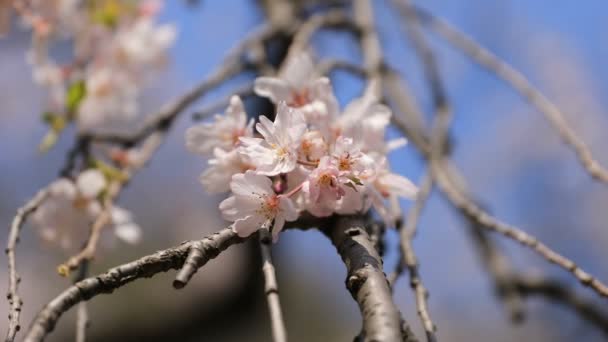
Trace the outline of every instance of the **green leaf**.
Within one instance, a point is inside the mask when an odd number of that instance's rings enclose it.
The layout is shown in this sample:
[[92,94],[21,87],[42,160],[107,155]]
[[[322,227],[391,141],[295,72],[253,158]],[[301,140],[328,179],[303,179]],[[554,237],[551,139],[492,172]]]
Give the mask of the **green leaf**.
[[351,182],[347,182],[346,184],[345,182],[345,185],[351,188],[356,192],[358,192],[358,190],[355,185],[355,184]]
[[127,180],[127,174],[119,169],[106,163],[102,161],[94,158],[91,162],[91,167],[98,169],[109,181],[114,180],[122,182]]
[[86,86],[84,80],[80,80],[71,84],[67,91],[66,98],[66,106],[67,110],[70,115],[74,115],[80,104],[86,95]]
[[347,178],[353,182],[353,183],[357,185],[362,186],[363,184],[360,179],[355,176],[351,176]]

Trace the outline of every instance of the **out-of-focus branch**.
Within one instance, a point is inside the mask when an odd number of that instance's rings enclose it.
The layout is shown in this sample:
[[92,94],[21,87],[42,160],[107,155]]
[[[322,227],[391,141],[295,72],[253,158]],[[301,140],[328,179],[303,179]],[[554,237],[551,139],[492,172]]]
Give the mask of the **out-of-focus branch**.
[[9,304],[9,321],[6,338],[6,342],[12,342],[16,334],[20,329],[19,319],[23,302],[18,293],[18,286],[20,279],[16,269],[16,259],[15,252],[16,246],[19,241],[19,236],[21,229],[27,218],[31,214],[39,207],[48,196],[48,192],[47,188],[43,188],[31,199],[22,207],[18,209],[17,213],[12,222],[5,252],[8,260],[8,290],[7,297]]
[[204,120],[215,114],[220,112],[228,106],[231,97],[235,95],[242,98],[250,96],[254,94],[253,85],[252,83],[247,83],[230,92],[230,95],[221,98],[209,105],[202,109],[195,112],[191,118],[195,121]]
[[357,30],[356,26],[354,26],[351,18],[347,15],[343,9],[339,8],[312,15],[301,25],[295,34],[289,49],[289,56],[294,56],[301,53],[306,50],[313,35],[320,30],[327,27],[338,28],[347,28],[351,30]]
[[420,8],[416,8],[416,13],[420,21],[438,34],[451,44],[463,52],[473,60],[499,78],[511,87],[540,112],[544,115],[566,144],[572,148],[584,168],[593,178],[608,184],[608,172],[594,157],[590,149],[583,139],[579,137],[573,128],[566,120],[561,110],[537,89],[531,83],[524,75],[478,43],[443,20]]
[[194,243],[202,243],[204,248],[214,252],[207,253],[197,265],[198,269],[232,245],[245,241],[245,239],[238,237],[232,229],[226,228],[202,240],[185,242],[179,246],[160,251],[133,261],[113,268],[102,274],[82,280],[71,286],[47,304],[37,315],[26,335],[24,341],[29,342],[41,341],[53,330],[56,323],[65,312],[75,305],[103,293],[110,293],[128,283],[141,278],[148,278],[171,269],[178,269],[183,266]]
[[[522,318],[523,312],[521,297],[514,291],[514,287],[510,280],[510,267],[507,260],[484,230],[474,219],[461,212],[464,218],[468,221],[471,234],[473,238],[475,247],[479,252],[481,260],[492,277],[498,297],[503,301],[513,320],[517,321]],[[420,22],[415,9],[410,0],[392,0],[393,5],[399,12],[403,19],[405,31],[412,42],[420,60],[424,67],[425,74],[429,84],[437,118],[450,118],[451,110],[434,54],[419,28]],[[446,170],[453,185],[461,188],[462,193],[466,195],[466,189],[456,168],[448,162],[446,157]],[[417,137],[415,143],[422,141],[422,144],[418,143],[419,149],[428,159],[431,155],[430,147],[422,137]],[[449,153],[445,146],[441,146],[445,155]],[[408,112],[411,118],[413,113],[410,108]],[[400,104],[407,108],[408,102]],[[448,143],[446,138],[441,144]],[[398,83],[392,87],[399,87]]]
[[[76,342],[86,342],[86,332],[89,325],[88,313],[87,306],[86,302],[82,302],[78,304],[77,312],[76,325],[76,329],[75,338]],[[79,266],[78,273],[73,282],[76,283],[83,280],[87,277],[88,273],[89,264],[88,260],[83,260]]]
[[592,289],[601,296],[608,297],[608,287],[603,283],[592,275],[585,271],[573,261],[558,253],[550,248],[535,237],[516,227],[502,222],[487,213],[471,201],[456,188],[450,181],[444,170],[445,166],[443,160],[433,162],[433,171],[436,175],[436,179],[439,187],[450,201],[458,208],[481,225],[487,229],[498,233],[518,242],[527,247],[548,261],[564,269],[570,273],[584,285]]
[[444,156],[444,149],[451,120],[451,115],[449,111],[441,112],[436,116],[432,129],[431,140],[430,163],[432,174],[438,186],[451,203],[472,219],[487,229],[514,240],[529,248],[548,261],[557,265],[569,272],[584,285],[591,288],[601,296],[608,297],[608,287],[596,278],[582,269],[573,261],[563,256],[550,248],[533,236],[518,228],[502,222],[487,213],[472,201],[453,184],[449,174],[446,170],[449,166],[446,163]]
[[356,64],[351,63],[347,61],[334,59],[326,60],[320,62],[318,66],[318,73],[321,75],[327,75],[334,71],[341,70],[345,71],[355,76],[363,78],[367,77],[367,70]]
[[514,276],[512,280],[516,290],[523,296],[529,297],[534,296],[541,296],[566,307],[573,310],[579,317],[595,326],[604,333],[608,337],[608,313],[595,303],[584,298],[579,295],[572,289],[563,284],[559,281],[540,277],[534,277]]
[[417,311],[423,326],[428,341],[438,341],[435,332],[436,328],[430,315],[427,304],[428,292],[423,283],[420,275],[419,264],[412,245],[412,240],[417,233],[417,229],[419,218],[431,192],[433,185],[433,180],[429,172],[424,178],[419,188],[419,190],[415,203],[408,213],[405,222],[405,226],[399,225],[398,228],[400,235],[400,259],[398,264],[398,268],[389,279],[392,286],[405,267],[407,267],[410,281],[410,286],[415,294]]
[[[72,271],[79,267],[83,262],[87,262],[93,259],[97,249],[97,245],[103,229],[105,227],[111,222],[111,212],[114,198],[117,194],[118,189],[116,184],[112,183],[111,185],[114,189],[113,194],[109,195],[104,202],[102,212],[97,217],[92,225],[90,233],[84,248],[80,250],[80,252],[70,258],[63,264],[58,267],[58,272],[60,275],[67,276]],[[112,195],[112,199],[108,197]]]
[[265,290],[270,316],[272,335],[274,342],[287,342],[287,334],[281,308],[279,295],[278,284],[276,277],[274,264],[272,262],[271,247],[272,240],[267,228],[262,228],[259,232],[259,241],[261,254],[263,265],[262,272],[263,270],[265,285]]
[[365,341],[417,341],[408,328],[405,337],[402,325],[401,316],[393,301],[392,295],[382,267],[382,260],[366,232],[365,225],[365,218],[358,216],[342,216],[336,218],[336,223],[324,229],[325,234],[329,237],[346,265],[347,271],[346,286],[359,306],[363,319],[363,335]]

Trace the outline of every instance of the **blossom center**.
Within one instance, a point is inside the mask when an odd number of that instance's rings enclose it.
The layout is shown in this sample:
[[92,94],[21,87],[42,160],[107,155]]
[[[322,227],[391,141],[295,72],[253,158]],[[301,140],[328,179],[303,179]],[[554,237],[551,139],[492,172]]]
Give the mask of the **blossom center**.
[[256,211],[259,215],[264,216],[268,220],[269,220],[275,217],[279,209],[279,195],[264,195],[263,200],[261,204],[259,209]]
[[304,90],[297,91],[293,91],[291,95],[291,99],[288,104],[289,106],[297,108],[302,107],[310,103],[310,95],[308,89],[302,89]]

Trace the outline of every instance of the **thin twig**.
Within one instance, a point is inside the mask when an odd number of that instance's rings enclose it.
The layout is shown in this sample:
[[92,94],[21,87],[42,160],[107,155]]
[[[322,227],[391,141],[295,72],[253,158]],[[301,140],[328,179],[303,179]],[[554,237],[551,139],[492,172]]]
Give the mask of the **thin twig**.
[[100,294],[109,293],[139,278],[148,278],[171,269],[180,269],[184,264],[193,243],[199,242],[203,244],[204,248],[214,252],[205,253],[203,260],[198,264],[199,269],[210,260],[216,257],[230,246],[245,241],[245,239],[238,237],[232,229],[226,228],[202,240],[186,242],[176,247],[166,249],[113,268],[102,274],[85,279],[73,285],[51,301],[39,312],[29,329],[24,340],[26,342],[42,341],[48,333],[53,330],[56,323],[65,312],[80,302],[88,300]]
[[12,222],[5,252],[8,259],[8,289],[7,298],[9,302],[9,321],[6,338],[6,342],[12,342],[20,328],[19,320],[23,302],[18,293],[18,286],[20,279],[16,269],[16,259],[15,252],[16,246],[19,241],[19,237],[21,229],[27,218],[31,214],[44,202],[48,195],[48,188],[43,188],[31,199],[22,207],[17,210],[17,213]]
[[279,295],[278,284],[276,277],[274,265],[272,261],[271,248],[272,239],[267,228],[262,228],[259,232],[259,242],[263,265],[262,271],[263,270],[265,285],[265,292],[270,315],[272,335],[274,342],[287,342],[287,334],[281,308]]
[[334,71],[341,70],[345,71],[353,75],[364,79],[367,75],[367,70],[358,65],[344,60],[332,59],[327,60],[321,61],[318,65],[318,73],[321,75],[327,75]]
[[83,262],[87,262],[93,259],[96,252],[99,239],[104,228],[110,224],[112,220],[112,211],[113,203],[120,192],[124,183],[118,181],[114,181],[110,183],[108,192],[105,197],[102,210],[93,223],[91,229],[89,236],[85,245],[77,254],[71,257],[64,263],[58,266],[58,273],[63,276],[67,276],[72,271],[80,267]]
[[541,277],[531,277],[515,276],[512,280],[516,290],[523,296],[542,296],[546,298],[573,310],[580,317],[602,331],[603,334],[608,337],[608,313],[594,302],[586,299],[577,294],[574,290],[568,287],[557,280],[553,280]]
[[254,94],[253,87],[253,83],[248,83],[238,87],[230,93],[230,95],[221,98],[202,109],[197,111],[192,115],[192,119],[195,121],[205,120],[213,115],[222,111],[229,105],[230,98],[235,95],[244,98],[250,96]]
[[[510,268],[506,258],[500,252],[488,236],[486,231],[467,215],[460,212],[469,223],[470,231],[481,259],[492,277],[498,297],[503,301],[513,321],[520,321],[523,316],[523,302],[510,281]],[[425,74],[429,84],[437,117],[438,116],[451,116],[451,111],[435,57],[423,34],[419,29],[420,22],[415,9],[409,0],[392,0],[393,5],[402,15],[405,30],[413,45],[424,68]],[[415,133],[413,141],[428,159],[430,156],[430,144],[424,136],[417,133],[416,127],[421,128],[421,115],[413,109],[414,105],[413,101],[401,96],[395,98],[397,104],[404,108],[403,113],[409,116],[411,124],[416,125],[409,129]],[[393,72],[389,70],[388,78],[392,79],[393,83],[389,90],[402,93],[408,90],[396,78]],[[455,186],[459,185],[460,177],[457,170],[446,160],[446,169],[450,178]],[[462,193],[466,193],[465,186],[461,183]],[[448,152],[443,145],[444,153]],[[408,129],[408,125],[401,125]]]
[[525,76],[507,63],[472,39],[443,20],[420,8],[416,8],[416,12],[421,22],[429,27],[454,46],[459,49],[476,62],[510,86],[541,113],[542,113],[567,145],[572,148],[585,170],[595,179],[608,184],[608,172],[594,157],[589,147],[582,138],[580,138],[572,127],[566,120],[561,110],[537,89],[531,83]]
[[575,262],[563,256],[550,248],[533,236],[518,228],[502,222],[490,215],[479,207],[457,188],[453,185],[449,175],[446,171],[447,166],[443,154],[445,143],[451,120],[450,112],[442,112],[435,120],[431,136],[431,143],[430,164],[434,179],[439,187],[452,204],[488,230],[496,232],[516,241],[532,250],[548,261],[557,265],[569,272],[584,285],[591,288],[601,296],[608,297],[608,287],[599,280],[579,267]]
[[[76,331],[75,338],[76,342],[86,342],[86,331],[89,325],[88,311],[86,302],[82,302],[78,304],[76,323]],[[83,260],[79,267],[78,273],[74,280],[74,283],[84,280],[87,277],[88,273],[89,260]]]
[[399,263],[398,269],[395,276],[391,277],[393,284],[396,280],[404,265],[407,267],[410,280],[410,286],[415,294],[417,311],[423,326],[428,342],[437,341],[437,338],[435,334],[436,328],[430,315],[427,304],[428,292],[423,283],[420,275],[419,264],[412,245],[412,241],[417,232],[419,218],[431,192],[433,185],[433,180],[429,172],[424,177],[419,189],[415,203],[408,213],[405,223],[405,227],[399,229],[400,235],[401,257]]
[[321,29],[324,28],[337,28],[344,27],[353,30],[357,30],[352,24],[352,20],[348,17],[343,9],[331,9],[331,10],[312,15],[299,27],[293,38],[293,40],[289,48],[288,59],[305,51],[313,35]]
[[608,297],[608,287],[599,280],[579,267],[576,263],[553,250],[540,241],[535,237],[516,227],[502,222],[487,213],[471,201],[452,185],[444,170],[442,170],[442,161],[434,162],[433,171],[436,175],[436,179],[440,188],[451,202],[458,208],[487,229],[496,232],[516,241],[532,250],[548,261],[555,264],[569,272],[584,285],[591,288],[601,296]]

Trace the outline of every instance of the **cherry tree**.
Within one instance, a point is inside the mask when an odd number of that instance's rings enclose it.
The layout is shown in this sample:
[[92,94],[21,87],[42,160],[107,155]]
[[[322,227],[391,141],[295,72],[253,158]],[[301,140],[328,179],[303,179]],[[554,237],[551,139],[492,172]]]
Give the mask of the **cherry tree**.
[[[430,31],[507,84],[548,120],[567,146],[577,155],[581,167],[598,182],[608,183],[608,171],[597,162],[587,144],[568,123],[560,109],[530,83],[525,76],[452,25],[406,0],[383,1],[400,14],[404,39],[408,40],[420,61],[433,105],[429,127],[407,82],[384,57],[386,52],[375,19],[375,3],[369,0],[339,1],[260,1],[267,20],[239,42],[207,78],[144,119],[138,115],[141,93],[169,61],[168,56],[179,31],[179,23],[165,23],[158,19],[164,5],[161,0],[111,0],[82,1],[0,0],[0,22],[4,34],[12,34],[10,21],[18,21],[31,35],[31,47],[26,53],[35,83],[49,95],[42,117],[48,131],[37,148],[42,152],[50,151],[69,126],[75,126],[73,143],[59,177],[32,197],[14,216],[7,243],[9,316],[6,341],[15,341],[22,327],[24,341],[43,341],[67,311],[78,305],[77,340],[86,340],[87,315],[86,302],[102,293],[110,293],[131,282],[176,269],[174,289],[184,288],[199,269],[229,248],[250,240],[259,241],[273,341],[287,341],[271,250],[286,229],[319,230],[333,243],[347,270],[346,287],[360,308],[362,325],[356,341],[436,341],[441,322],[434,321],[412,242],[417,232],[418,221],[433,188],[469,223],[499,298],[515,319],[522,316],[522,299],[533,294],[562,302],[606,332],[608,320],[595,307],[548,277],[530,277],[516,269],[489,235],[516,242],[546,261],[554,264],[600,297],[608,297],[608,286],[573,260],[522,229],[493,216],[468,193],[460,171],[450,159],[451,140],[449,134],[454,114],[434,52],[423,29]],[[192,240],[124,263],[99,274],[89,272],[102,235],[112,235],[135,249],[146,230],[128,208],[120,205],[120,194],[156,154],[177,120],[187,115],[187,108],[211,91],[244,73],[255,73],[254,79],[229,93],[216,105],[193,115],[197,121],[185,132],[184,147],[208,162],[200,177],[201,191],[223,196],[216,211],[227,222],[224,228],[199,240]],[[53,265],[61,276],[74,276],[74,284],[49,301],[29,324],[21,323],[22,300],[19,293],[16,252],[20,232],[26,221],[49,243],[64,250],[84,243],[78,253]],[[362,58],[360,63],[317,57],[312,37],[328,29],[347,33],[342,39],[355,39]],[[407,274],[425,336],[415,336],[394,301],[392,291],[398,277]],[[425,162],[426,172],[419,182],[392,170],[389,157],[398,157],[403,150],[416,150]],[[365,85],[361,94],[340,105],[330,75],[339,69],[361,79]],[[385,274],[383,236],[391,229],[399,234],[399,263],[395,269]],[[250,98],[268,99],[272,112],[253,112],[244,104]],[[52,46],[69,40],[71,49],[68,61],[53,59]],[[284,47],[277,63],[268,46],[279,43]],[[389,140],[387,131],[391,125],[399,129],[401,137]],[[410,201],[410,210],[401,210],[403,200]]]

